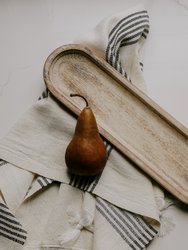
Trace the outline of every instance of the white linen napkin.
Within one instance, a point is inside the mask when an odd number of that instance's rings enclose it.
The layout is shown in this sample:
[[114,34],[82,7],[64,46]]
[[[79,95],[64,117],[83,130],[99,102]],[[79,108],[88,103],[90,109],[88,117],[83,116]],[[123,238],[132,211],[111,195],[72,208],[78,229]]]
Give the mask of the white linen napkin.
[[[156,202],[156,189],[159,199],[163,200],[163,193],[152,183],[150,179],[122,154],[116,150],[106,141],[106,145],[109,155],[106,166],[102,174],[94,177],[80,177],[68,174],[64,159],[65,149],[73,135],[76,119],[56,99],[46,92],[42,97],[46,97],[38,101],[23,117],[0,142],[0,156],[1,160],[0,175],[0,188],[2,195],[2,204],[9,209],[8,215],[16,216],[28,233],[28,238],[23,240],[19,249],[59,249],[92,249],[96,250],[109,249],[143,249],[150,243],[157,233],[158,227],[160,223],[159,212]],[[139,6],[114,15],[105,19],[93,30],[75,41],[84,44],[98,50],[105,59],[130,81],[144,91],[146,90],[143,75],[142,52],[142,48],[149,31],[149,20],[147,11]],[[10,249],[11,241],[18,243],[19,236],[16,228],[11,229],[12,225],[10,221],[7,222],[0,220],[0,237],[8,240],[7,247],[2,249]],[[89,221],[83,222],[90,212]],[[71,213],[69,207],[73,208]]]

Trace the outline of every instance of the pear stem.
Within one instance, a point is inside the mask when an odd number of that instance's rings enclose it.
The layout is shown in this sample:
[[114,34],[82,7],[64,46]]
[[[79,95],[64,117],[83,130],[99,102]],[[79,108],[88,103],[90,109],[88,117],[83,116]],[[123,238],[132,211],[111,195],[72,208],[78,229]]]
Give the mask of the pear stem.
[[87,99],[83,96],[79,94],[70,94],[70,97],[74,97],[77,96],[82,98],[82,100],[83,98],[86,104],[86,107],[90,106],[89,105]]

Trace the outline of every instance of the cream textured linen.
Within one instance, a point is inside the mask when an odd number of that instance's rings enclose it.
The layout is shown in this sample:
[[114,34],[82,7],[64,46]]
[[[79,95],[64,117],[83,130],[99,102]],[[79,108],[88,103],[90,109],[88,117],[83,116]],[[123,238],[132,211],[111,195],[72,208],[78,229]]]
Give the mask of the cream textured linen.
[[[159,223],[159,212],[156,202],[156,196],[163,201],[163,194],[160,189],[153,185],[150,179],[146,176],[130,161],[106,142],[109,156],[106,166],[101,176],[93,178],[81,178],[68,175],[64,159],[65,149],[73,134],[76,122],[75,118],[52,95],[48,95],[32,107],[26,113],[0,142],[0,177],[1,205],[7,215],[11,216],[23,226],[21,233],[25,238],[25,229],[27,233],[27,240],[22,245],[2,236],[4,231],[8,235],[13,235],[14,240],[18,238],[15,234],[11,234],[15,229],[10,232],[4,220],[4,229],[0,228],[0,249],[80,249],[92,249],[96,250],[109,249],[144,249],[156,234]],[[114,15],[105,19],[93,30],[81,38],[77,38],[76,42],[84,44],[99,50],[101,55],[114,67],[134,84],[145,91],[145,85],[142,70],[142,48],[149,29],[147,11],[140,6]],[[146,219],[146,224],[142,221],[142,217]],[[64,240],[70,237],[70,241]],[[87,223],[82,221],[88,219]]]

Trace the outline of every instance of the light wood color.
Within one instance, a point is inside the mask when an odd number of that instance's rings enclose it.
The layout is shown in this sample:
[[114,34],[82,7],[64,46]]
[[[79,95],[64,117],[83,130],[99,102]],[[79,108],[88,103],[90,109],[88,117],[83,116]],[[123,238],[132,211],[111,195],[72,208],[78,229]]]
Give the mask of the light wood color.
[[83,95],[88,101],[96,117],[100,133],[125,155],[146,173],[171,193],[183,202],[188,203],[188,130],[139,89],[125,79],[112,67],[93,50],[81,45],[72,44],[63,46],[55,50],[47,59],[44,66],[44,80],[50,92],[61,102],[73,112],[78,115],[85,105],[82,98],[70,97],[70,93],[77,93]]

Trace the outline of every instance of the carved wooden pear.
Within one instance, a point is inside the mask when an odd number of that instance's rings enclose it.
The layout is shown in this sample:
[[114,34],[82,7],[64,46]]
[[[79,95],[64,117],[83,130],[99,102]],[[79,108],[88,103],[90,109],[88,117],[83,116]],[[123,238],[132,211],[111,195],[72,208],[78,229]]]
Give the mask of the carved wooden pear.
[[92,110],[89,106],[87,100],[83,96],[76,94],[72,94],[69,96],[78,96],[83,98],[86,102],[86,106],[81,112],[78,118],[76,126],[74,135],[71,141],[67,147],[65,154],[65,161],[68,168],[69,172],[78,175],[95,175],[101,172],[105,166],[107,159],[107,155],[106,148],[102,139],[99,134],[97,125],[95,117]]

